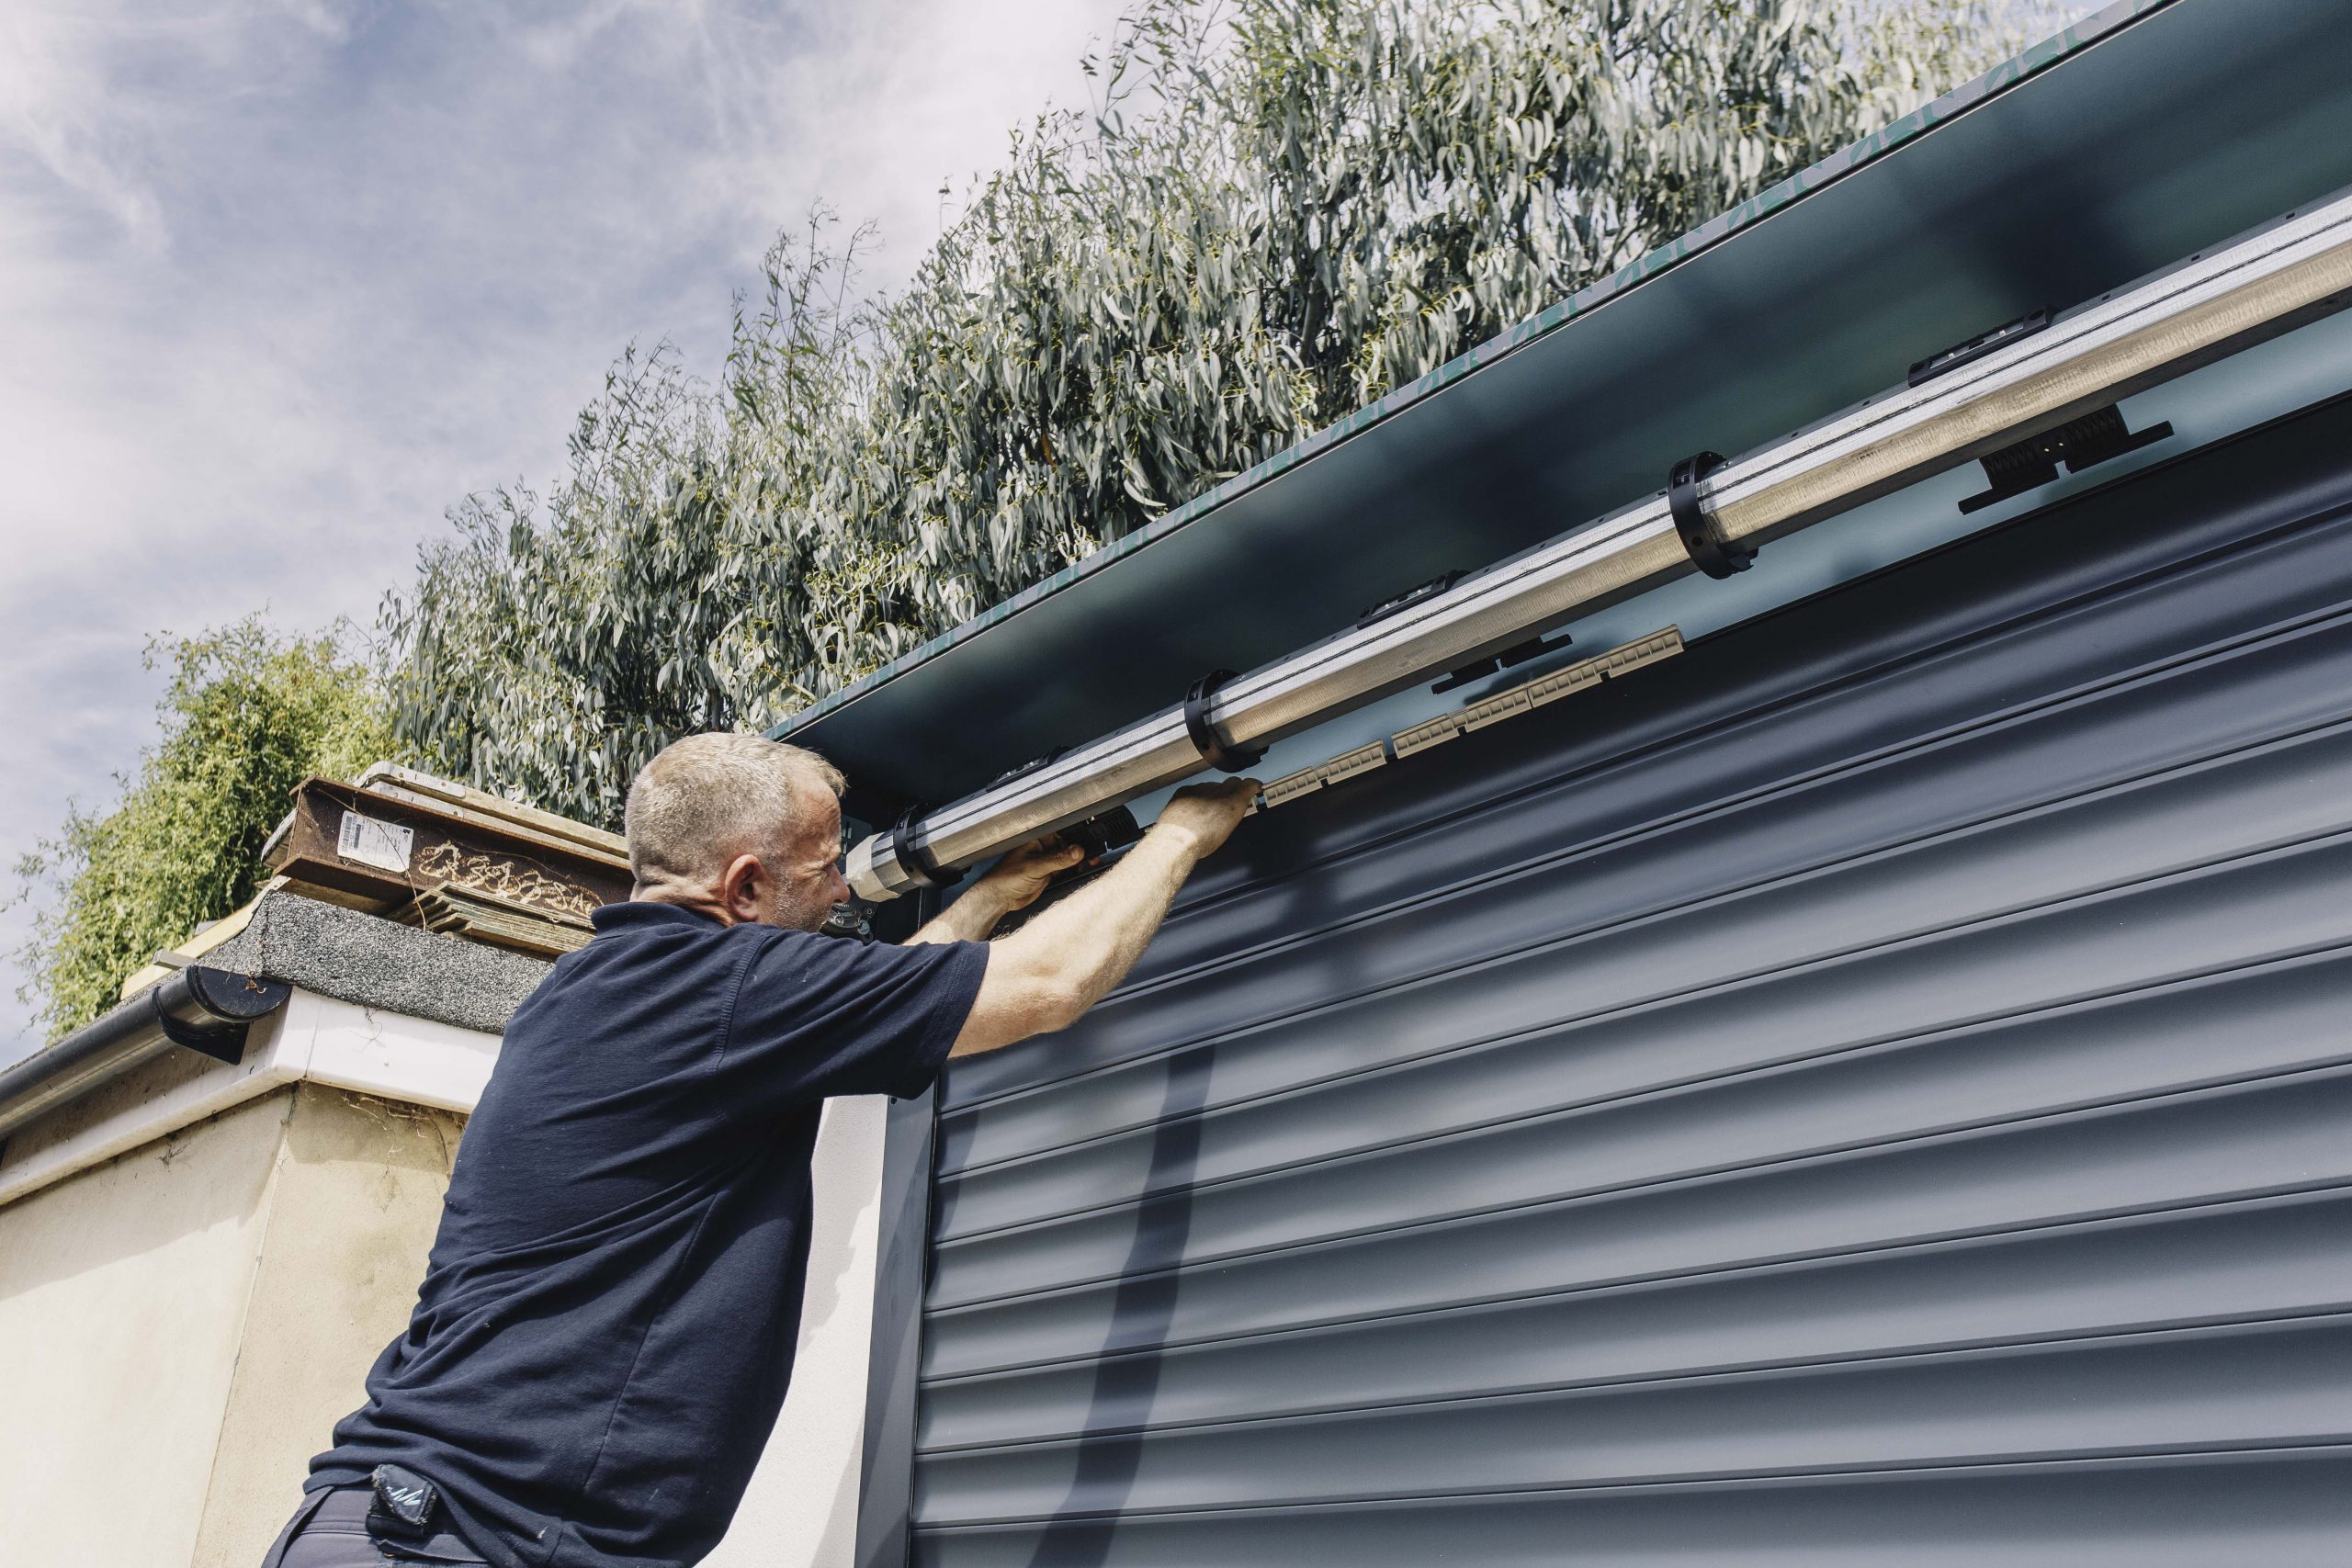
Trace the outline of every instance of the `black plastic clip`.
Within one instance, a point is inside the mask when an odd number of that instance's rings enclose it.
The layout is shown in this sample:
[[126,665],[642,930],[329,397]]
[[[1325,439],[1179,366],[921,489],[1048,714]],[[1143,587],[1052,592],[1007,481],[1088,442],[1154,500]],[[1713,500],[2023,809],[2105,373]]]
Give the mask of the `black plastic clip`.
[[1143,832],[1131,810],[1123,805],[1058,830],[1056,835],[1064,846],[1077,845],[1083,852],[1080,868],[1112,852],[1138,841]]
[[913,834],[917,818],[929,808],[919,803],[909,806],[896,822],[891,833],[891,852],[902,873],[918,887],[938,888],[949,886],[955,880],[945,874],[928,851],[915,843]]
[[1356,629],[1363,629],[1426,600],[1436,597],[1449,590],[1467,574],[1459,569],[1449,570],[1368,607],[1361,613],[1355,623]]
[[1068,747],[1057,746],[1040,755],[1006,771],[991,780],[986,787],[993,789],[1039,770],[1057,760],[1067,752]]
[[1143,830],[1127,807],[1117,807],[1086,820],[1058,829],[1054,836],[1064,847],[1074,845],[1082,851],[1080,861],[1052,874],[1036,901],[1001,919],[993,934],[1001,937],[1017,930],[1078,886],[1097,878],[1109,869],[1109,858],[1141,839]]
[[1536,637],[1523,641],[1489,657],[1453,670],[1430,688],[1433,694],[1442,694],[1568,646],[1572,640],[1568,635],[1563,634],[1555,637]]
[[2052,320],[2049,309],[2038,309],[1917,362],[1910,367],[1906,385],[1915,388],[1947,372],[1981,358],[2048,327]]
[[1980,460],[1991,487],[1959,502],[1959,511],[1967,514],[2057,479],[2060,462],[2074,474],[2170,436],[2174,427],[2163,421],[2137,433],[2130,431],[2116,404],[2108,404],[2048,431],[1985,455]]
[[1687,554],[1699,570],[1711,578],[1724,580],[1748,569],[1756,553],[1754,545],[1724,538],[1697,500],[1697,484],[1710,473],[1724,465],[1725,458],[1712,451],[1702,451],[1676,464],[1670,474],[1667,493],[1670,514]]
[[1192,682],[1183,702],[1183,720],[1188,736],[1208,766],[1228,773],[1240,773],[1255,765],[1265,755],[1265,747],[1250,748],[1228,744],[1218,737],[1206,718],[1207,699],[1218,687],[1236,677],[1236,671],[1217,669]]

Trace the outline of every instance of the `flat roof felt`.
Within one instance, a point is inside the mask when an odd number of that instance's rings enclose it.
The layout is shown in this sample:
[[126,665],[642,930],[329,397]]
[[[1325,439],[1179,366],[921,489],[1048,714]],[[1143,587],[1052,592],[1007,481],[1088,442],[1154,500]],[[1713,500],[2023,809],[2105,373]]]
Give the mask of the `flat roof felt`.
[[1660,489],[1673,462],[1703,448],[1736,456],[1898,383],[1913,362],[2030,310],[2074,306],[2352,182],[2352,32],[2338,7],[2302,0],[2126,0],[1758,197],[776,727],[771,734],[820,750],[847,771],[869,810],[895,800],[948,801],[1046,750],[1084,742],[1180,701],[1190,680],[1218,666],[1248,671],[1344,627],[1366,606],[1446,570],[1481,568]]

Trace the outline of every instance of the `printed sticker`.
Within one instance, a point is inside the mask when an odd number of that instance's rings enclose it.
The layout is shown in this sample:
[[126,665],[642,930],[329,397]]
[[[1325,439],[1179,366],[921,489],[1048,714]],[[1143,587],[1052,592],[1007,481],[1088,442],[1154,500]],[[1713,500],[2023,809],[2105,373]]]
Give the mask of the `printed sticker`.
[[343,815],[337,843],[339,859],[404,874],[410,866],[414,836],[412,829],[370,818],[348,809]]

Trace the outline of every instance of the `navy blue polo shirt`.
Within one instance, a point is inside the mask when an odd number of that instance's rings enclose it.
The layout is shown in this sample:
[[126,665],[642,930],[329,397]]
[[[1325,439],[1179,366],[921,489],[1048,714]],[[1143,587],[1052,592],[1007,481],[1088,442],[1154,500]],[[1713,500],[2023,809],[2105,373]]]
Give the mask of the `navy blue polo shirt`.
[[779,1413],[795,1351],[809,1242],[811,1156],[823,1099],[839,1094],[919,1095],[935,1077],[974,1001],[987,961],[985,943],[875,945],[756,925],[729,926],[674,906],[632,902],[598,910],[595,938],[563,959],[512,1018],[494,1072],[466,1130],[413,1318],[368,1374],[368,1403],[335,1427],[334,1448],[313,1460],[309,1489],[365,1481],[378,1463],[399,1462],[438,1484],[459,1532],[500,1568],[611,1568],[697,1562],[723,1535]]

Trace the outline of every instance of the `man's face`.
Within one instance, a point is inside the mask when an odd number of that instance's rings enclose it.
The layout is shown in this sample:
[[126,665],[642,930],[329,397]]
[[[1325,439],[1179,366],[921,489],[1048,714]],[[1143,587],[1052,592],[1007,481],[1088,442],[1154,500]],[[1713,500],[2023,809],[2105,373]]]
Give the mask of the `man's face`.
[[799,834],[788,836],[777,845],[773,857],[761,857],[773,873],[772,892],[761,918],[763,923],[797,931],[815,931],[823,924],[833,906],[851,897],[841,866],[842,829],[839,804],[828,791],[807,790]]

